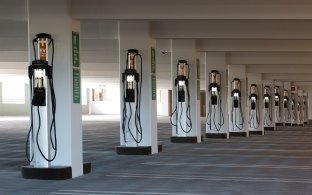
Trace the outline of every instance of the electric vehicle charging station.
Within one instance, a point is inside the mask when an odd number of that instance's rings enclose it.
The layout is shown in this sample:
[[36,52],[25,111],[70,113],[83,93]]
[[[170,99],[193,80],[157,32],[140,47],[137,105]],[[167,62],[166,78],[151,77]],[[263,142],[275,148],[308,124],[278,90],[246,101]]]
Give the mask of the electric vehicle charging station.
[[[211,139],[229,139],[229,128],[228,99],[228,72],[226,58],[226,52],[205,52],[204,57],[204,61],[206,62],[205,67],[205,78],[206,100],[206,113],[205,128],[206,132],[205,133],[205,137]],[[216,108],[215,116],[213,112],[210,114],[211,119],[211,123],[208,116],[209,110],[209,103],[213,97],[210,96],[214,94],[210,92],[213,90],[212,87],[217,85],[212,83],[216,83],[219,87],[219,93],[217,93],[217,100],[220,101],[220,105],[216,104],[211,106],[211,108]],[[220,123],[218,131],[214,126],[215,121],[217,128]],[[221,125],[223,121],[225,123],[222,125]],[[208,91],[210,87],[211,91]]]
[[193,127],[191,116],[190,103],[189,81],[189,77],[190,67],[187,61],[185,60],[179,60],[177,66],[177,76],[174,81],[175,85],[174,84],[175,87],[173,91],[173,95],[175,96],[176,102],[173,102],[173,104],[174,108],[172,113],[171,114],[170,121],[172,125],[175,130],[171,139],[172,142],[180,142],[181,139],[190,137],[189,133],[190,133]]
[[[36,168],[47,168],[51,166],[51,162],[56,158],[57,152],[57,145],[55,120],[56,100],[54,91],[53,78],[54,42],[51,35],[44,33],[36,34],[36,38],[33,40],[34,60],[28,68],[28,74],[30,81],[30,93],[31,97],[30,114],[30,128],[27,136],[26,147],[26,155],[27,159],[30,163],[30,165]],[[52,50],[50,55],[49,51],[50,47]]]
[[229,104],[229,117],[230,119],[229,124],[229,128],[230,136],[249,136],[249,132],[245,129],[247,129],[245,123],[244,115],[244,111],[246,107],[244,99],[245,92],[243,92],[244,87],[242,87],[242,83],[240,78],[235,78],[231,81],[229,81],[230,83]]
[[305,91],[304,90],[303,97],[303,108],[304,118],[303,116],[304,120],[304,124],[308,124],[308,96],[307,98],[308,93]]
[[291,95],[291,124],[292,126],[296,126],[297,124],[297,109],[296,98],[296,94],[292,92]]
[[297,103],[298,101],[297,106],[298,106],[297,113],[297,122],[298,126],[303,126],[303,122],[302,109],[302,97],[300,96],[297,97]]
[[122,81],[124,89],[123,100],[122,124],[123,140],[125,147],[138,147],[142,140],[142,136],[143,132],[142,129],[140,113],[141,107],[141,91],[142,81],[140,81],[140,75],[137,71],[137,58],[140,57],[141,67],[142,70],[142,58],[138,51],[134,49],[129,49],[127,53],[126,68],[122,76]]
[[298,88],[298,95],[297,100],[298,104],[297,102],[298,107],[297,112],[298,113],[297,116],[297,120],[298,126],[303,126],[304,122],[303,104],[303,90],[299,90]]
[[248,126],[249,134],[258,134],[263,135],[264,133],[262,124],[260,120],[260,93],[259,88],[256,84],[252,83],[254,84],[250,84],[249,90],[248,105],[247,107],[248,111]]
[[[142,93],[145,82],[143,72],[143,62],[145,62],[138,49],[128,49],[123,55],[126,53],[125,65],[125,69],[120,69],[122,85],[121,86],[121,113],[120,136],[120,146],[116,146],[116,153],[123,155],[149,155],[155,153],[153,146],[150,141],[151,132],[149,131],[143,126],[144,122],[142,119],[145,116],[142,116],[141,112],[144,111],[141,106],[142,106],[142,101],[147,100],[142,98]],[[158,148],[156,148],[156,152],[162,151],[162,146],[158,144]]]
[[224,118],[224,113],[222,107],[222,96],[221,91],[223,86],[221,86],[221,74],[216,70],[212,70],[209,74],[209,81],[207,93],[207,98],[205,98],[209,100],[207,101],[206,122],[206,137],[209,138],[228,138],[228,133],[224,133],[224,131],[222,131],[222,127],[225,123]]
[[286,89],[284,89],[283,96],[283,101],[284,121],[285,126],[290,126],[291,124],[291,115],[290,106],[291,104],[289,96],[289,91]]
[[297,126],[298,124],[298,89],[296,85],[292,84],[291,87],[291,116],[292,114],[291,120],[292,126]]
[[285,125],[283,123],[282,106],[282,97],[281,93],[282,89],[281,89],[280,85],[275,85],[274,88],[274,106],[275,126],[281,126]]
[[263,122],[264,130],[274,130],[273,120],[272,113],[272,103],[273,101],[271,87],[269,85],[265,85],[263,88]]
[[283,84],[284,89],[283,92],[283,101],[282,105],[283,109],[283,121],[285,126],[291,126],[291,119],[292,115],[291,110],[291,82],[287,81],[286,80]]
[[[67,165],[65,166],[57,166],[53,164],[57,156],[58,150],[56,120],[56,98],[54,90],[53,74],[54,54],[54,40],[50,34],[40,33],[32,41],[34,53],[34,59],[28,69],[28,74],[30,82],[30,127],[27,135],[26,148],[26,156],[30,166],[22,166],[22,177],[28,179],[51,179],[56,180],[72,178],[72,167]],[[91,164],[86,164],[91,170]],[[51,48],[52,52],[48,52]]]

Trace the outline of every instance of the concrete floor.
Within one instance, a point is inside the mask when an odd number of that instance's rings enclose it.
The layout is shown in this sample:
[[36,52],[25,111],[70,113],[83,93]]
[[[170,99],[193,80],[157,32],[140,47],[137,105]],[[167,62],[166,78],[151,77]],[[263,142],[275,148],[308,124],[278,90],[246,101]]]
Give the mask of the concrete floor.
[[84,160],[92,163],[92,173],[73,179],[62,181],[47,181],[22,179],[20,169],[22,165],[27,165],[25,154],[25,139],[28,127],[27,118],[0,118],[0,194],[65,194],[76,195],[80,194],[127,195],[175,195],[240,194],[292,194],[312,194],[312,127],[285,127],[273,132],[268,132],[263,136],[254,136],[246,138],[238,137],[227,140],[206,139],[202,144],[173,144],[169,142],[171,133],[169,119],[165,117],[159,119],[158,125],[159,133],[159,141],[163,146],[163,152],[156,155],[146,156],[124,156],[115,154],[115,148],[119,143],[119,126],[118,117],[112,119],[98,116],[96,118],[85,116],[83,121],[84,147]]

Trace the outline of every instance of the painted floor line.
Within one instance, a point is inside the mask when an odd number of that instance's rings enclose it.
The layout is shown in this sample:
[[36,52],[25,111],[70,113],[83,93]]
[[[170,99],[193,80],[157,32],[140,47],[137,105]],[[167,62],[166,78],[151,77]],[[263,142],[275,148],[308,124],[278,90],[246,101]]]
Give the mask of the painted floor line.
[[[287,144],[312,144],[311,140],[309,139],[301,140],[300,142],[296,141],[292,141],[288,139],[283,139],[280,137],[278,137],[278,141],[276,138],[276,140],[264,139],[267,141],[257,140],[251,140],[250,138],[246,138],[246,139],[250,139],[245,141],[241,140],[237,140],[232,138],[228,140],[220,140],[220,142],[215,142],[214,140],[206,139],[205,139],[203,143],[210,144],[218,143],[223,144],[237,144],[245,143],[252,144],[264,144],[262,145],[271,144],[285,144],[286,142],[282,142],[284,141],[288,141],[287,142]],[[298,137],[294,137],[294,139],[298,140]]]
[[127,194],[144,195],[210,195],[208,194],[188,193],[179,193],[161,192],[143,192],[137,191],[133,192],[123,191],[101,191],[77,190],[60,190],[57,192],[52,192],[49,194],[71,194],[75,195],[82,194],[88,194],[92,195],[99,194]]
[[[248,158],[273,158],[288,159],[292,159],[290,158],[297,159],[312,159],[312,156],[298,156],[280,155],[247,155],[239,154],[239,157]],[[236,157],[237,159],[238,155],[236,154],[188,154],[188,156],[205,157]],[[172,154],[169,156],[183,156],[186,154],[176,154],[172,155]]]
[[201,176],[183,175],[155,174],[141,174],[121,173],[112,173],[111,175],[107,175],[105,176],[124,178],[142,178],[147,179],[145,178],[154,179],[166,179],[187,180],[199,180],[220,181],[232,181],[243,182],[241,181],[248,182],[259,182],[280,183],[304,183],[311,184],[312,180],[310,179],[303,179],[299,178],[297,179],[273,178],[247,177],[235,177],[227,176],[229,177],[224,176],[220,177],[221,176]]
[[312,166],[298,166],[280,165],[261,165],[249,164],[251,165],[243,164],[216,164],[198,163],[188,163],[170,162],[145,162],[147,163],[142,163],[143,165],[162,166],[185,166],[204,167],[219,167],[238,168],[255,168],[274,169],[294,169],[299,170],[297,169],[307,170],[311,170],[312,168]]
[[249,148],[192,148],[195,150],[208,150],[217,151],[222,150],[220,151],[224,150],[239,151],[259,151],[272,152],[270,151],[279,152],[300,152],[304,153],[307,152],[311,152],[312,154],[312,150],[308,149],[299,149],[295,150],[291,149],[278,149],[262,148],[264,149],[260,148],[255,148],[257,149]]
[[[282,142],[284,143],[260,143],[244,142],[233,142],[230,144],[236,144],[241,145],[243,143],[248,143],[248,146],[255,146],[253,145],[260,146],[285,146],[294,145],[294,147],[298,146],[302,146],[302,145],[307,143],[298,142],[288,143]],[[218,146],[219,145],[225,145],[225,142],[209,142],[209,140],[206,144],[210,145],[208,146],[214,145]],[[306,147],[307,147],[307,145],[303,146]],[[312,141],[310,144],[312,145]]]

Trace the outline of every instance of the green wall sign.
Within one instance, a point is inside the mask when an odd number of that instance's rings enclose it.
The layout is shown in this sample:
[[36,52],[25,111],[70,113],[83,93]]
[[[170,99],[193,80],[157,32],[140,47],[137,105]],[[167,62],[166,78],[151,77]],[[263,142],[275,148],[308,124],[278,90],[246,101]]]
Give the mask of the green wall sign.
[[197,100],[200,100],[200,60],[198,59],[196,59],[196,63],[197,75]]
[[80,78],[80,70],[74,68],[73,71],[73,103],[79,103],[80,105],[80,91],[81,87]]
[[72,32],[72,53],[73,63],[73,67],[80,67],[80,55],[79,38],[79,33],[75,32]]
[[157,94],[156,77],[156,55],[155,48],[152,47],[151,50],[151,78],[152,96],[152,100],[156,100]]
[[81,100],[81,83],[80,64],[80,49],[79,38],[79,34],[80,33],[72,31],[72,53],[73,79],[73,103],[75,103],[80,104]]
[[151,48],[151,73],[155,73],[156,75],[156,53],[155,48]]

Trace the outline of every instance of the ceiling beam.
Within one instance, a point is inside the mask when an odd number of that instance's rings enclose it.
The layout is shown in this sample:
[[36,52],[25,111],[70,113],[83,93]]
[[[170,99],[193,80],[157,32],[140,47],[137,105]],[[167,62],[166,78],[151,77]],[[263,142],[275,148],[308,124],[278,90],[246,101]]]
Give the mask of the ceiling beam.
[[252,52],[312,52],[312,40],[271,40],[273,39],[267,40],[262,40],[256,39],[258,40],[234,39],[198,39],[197,42],[197,50],[203,52],[219,52],[236,51],[243,52],[247,51]]
[[294,20],[223,20],[164,20],[162,21],[153,21],[151,27],[151,37],[158,39],[228,39],[312,39],[312,21],[308,20],[302,20],[298,21]]
[[281,74],[277,73],[264,73],[266,74],[262,74],[262,79],[265,80],[278,80],[283,81],[300,82],[304,81],[308,82],[312,82],[312,74],[307,73],[306,75],[305,73],[299,74],[294,74],[290,73],[286,74],[285,73]]
[[282,64],[264,64],[262,65],[246,65],[246,72],[255,73],[268,73],[287,74],[312,74],[312,64],[307,65],[292,65],[286,64],[288,65]]
[[275,64],[280,65],[311,65],[312,63],[312,52],[230,52],[229,57],[229,64],[254,64],[263,65],[267,64],[271,65]]
[[312,2],[308,0],[251,0],[217,0],[219,1],[211,0],[191,0],[159,0],[155,1],[145,0],[133,0],[129,1],[119,0],[72,0],[72,14],[75,19],[122,19],[149,19],[153,20],[164,19],[247,19],[312,19]]
[[26,0],[1,0],[0,5],[0,20],[17,21],[27,21],[27,15],[26,4]]

